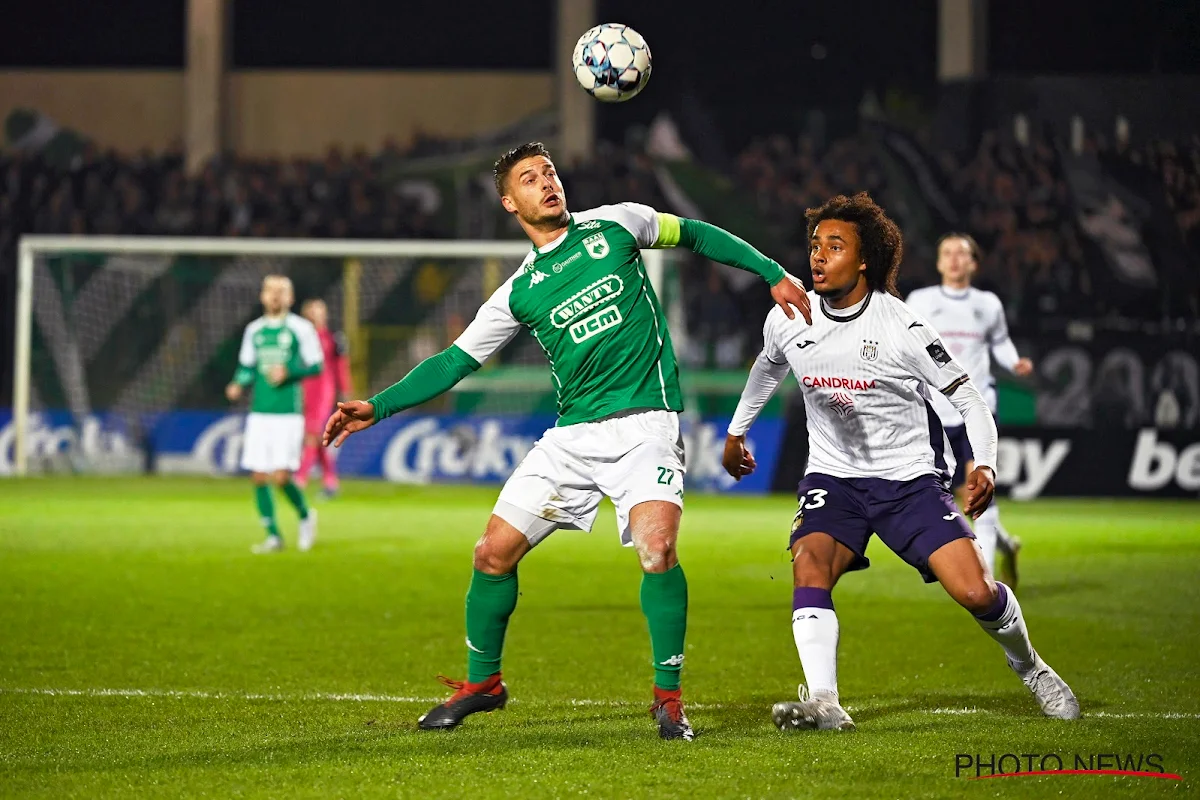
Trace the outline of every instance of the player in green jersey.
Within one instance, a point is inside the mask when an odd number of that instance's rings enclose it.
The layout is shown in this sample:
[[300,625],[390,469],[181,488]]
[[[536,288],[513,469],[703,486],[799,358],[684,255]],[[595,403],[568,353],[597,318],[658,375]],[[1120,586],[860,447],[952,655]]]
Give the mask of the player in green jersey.
[[261,300],[265,313],[246,327],[239,352],[237,371],[225,389],[229,402],[238,402],[246,387],[252,387],[252,400],[243,435],[241,467],[251,472],[259,515],[267,534],[265,540],[253,548],[257,554],[281,551],[283,543],[276,521],[270,482],[280,487],[299,515],[299,550],[310,550],[317,533],[316,511],[308,507],[302,491],[292,480],[292,473],[299,467],[304,429],[302,378],[321,372],[323,356],[317,332],[310,322],[290,312],[294,297],[291,280],[281,275],[267,275],[262,283]]
[[794,319],[793,306],[810,320],[808,299],[801,284],[746,242],[714,226],[627,203],[570,214],[555,166],[541,143],[528,143],[505,154],[495,165],[495,184],[504,209],[515,216],[534,246],[520,267],[483,306],[454,345],[416,366],[404,379],[369,400],[341,403],[327,425],[324,444],[340,444],[351,434],[445,392],[509,342],[522,326],[529,328],[547,355],[559,410],[558,425],[545,433],[506,483],[474,554],[474,571],[466,601],[468,676],[465,682],[445,681],[458,691],[419,720],[421,729],[453,729],[469,714],[502,708],[508,697],[500,666],[505,631],[518,597],[517,566],[522,557],[556,529],[590,530],[602,495],[615,502],[621,541],[636,549],[643,572],[640,602],[648,623],[655,674],[653,712],[662,738],[691,740],[693,733],[681,703],[680,684],[687,610],[687,584],[675,550],[683,503],[685,470],[678,414],[683,407],[676,359],[662,309],[647,276],[639,249],[684,246],[707,258],[756,273],[770,284],[773,298]]

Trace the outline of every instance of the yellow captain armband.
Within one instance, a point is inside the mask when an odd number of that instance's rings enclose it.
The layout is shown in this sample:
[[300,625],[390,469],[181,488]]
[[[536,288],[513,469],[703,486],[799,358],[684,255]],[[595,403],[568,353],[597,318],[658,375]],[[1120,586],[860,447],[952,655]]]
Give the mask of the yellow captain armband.
[[658,213],[659,231],[658,237],[651,247],[656,249],[677,247],[680,242],[681,232],[680,220],[677,216],[667,213]]

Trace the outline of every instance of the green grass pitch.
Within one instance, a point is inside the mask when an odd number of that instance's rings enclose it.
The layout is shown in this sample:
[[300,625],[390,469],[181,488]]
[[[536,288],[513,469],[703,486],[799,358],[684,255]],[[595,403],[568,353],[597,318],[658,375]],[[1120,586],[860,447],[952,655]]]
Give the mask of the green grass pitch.
[[[514,702],[451,733],[418,733],[415,719],[445,693],[435,675],[463,676],[463,606],[471,551],[494,500],[495,490],[351,483],[339,500],[321,505],[321,539],[313,552],[253,557],[248,548],[259,536],[249,486],[241,481],[166,479],[41,479],[0,482],[0,797],[557,797],[581,794],[604,797],[1153,797],[1190,795],[1200,780],[1200,535],[1196,502],[1054,501],[1004,505],[1005,522],[1025,540],[1021,599],[1037,647],[1078,692],[1086,718],[1075,723],[1047,721],[972,619],[875,542],[871,570],[846,577],[836,595],[842,628],[841,689],[860,729],[855,733],[781,734],[769,722],[770,703],[793,696],[801,675],[790,632],[790,568],[784,550],[794,502],[789,498],[689,497],[679,550],[690,581],[691,607],[684,689],[697,740],[661,743],[648,713],[651,677],[636,558],[617,544],[610,506],[590,534],[558,532],[521,566],[521,598],[509,632],[505,671]],[[1075,756],[1156,754],[1182,781],[1134,777],[1060,776],[970,780],[954,774],[959,753]],[[290,509],[280,507],[285,534],[295,542]]]

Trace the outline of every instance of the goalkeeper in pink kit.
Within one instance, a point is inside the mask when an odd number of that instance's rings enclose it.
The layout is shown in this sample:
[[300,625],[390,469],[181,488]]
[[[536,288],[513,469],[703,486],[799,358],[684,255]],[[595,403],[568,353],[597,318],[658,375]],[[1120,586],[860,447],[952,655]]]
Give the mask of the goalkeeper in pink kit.
[[323,300],[311,299],[302,306],[302,314],[317,330],[325,360],[325,370],[303,381],[304,398],[305,432],[301,464],[296,474],[296,482],[302,487],[306,486],[310,472],[316,462],[320,463],[323,479],[323,497],[333,498],[339,490],[334,450],[320,446],[326,423],[338,400],[347,398],[352,394],[347,352],[344,337],[331,331],[328,326],[328,310]]

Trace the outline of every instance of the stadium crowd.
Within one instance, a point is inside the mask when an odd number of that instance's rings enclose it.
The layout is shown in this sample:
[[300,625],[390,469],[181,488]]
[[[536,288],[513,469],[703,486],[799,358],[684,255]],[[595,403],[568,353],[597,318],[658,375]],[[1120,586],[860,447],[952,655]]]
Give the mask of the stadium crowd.
[[[123,157],[87,145],[67,167],[55,167],[36,154],[0,153],[0,264],[11,269],[17,239],[21,233],[131,234],[383,238],[442,238],[453,234],[453,222],[437,212],[444,200],[428,182],[419,186],[398,176],[394,166],[420,153],[388,143],[375,154],[332,148],[320,159],[216,158],[195,175],[186,174],[180,150]],[[984,251],[980,283],[1000,293],[1015,324],[1038,314],[1103,315],[1114,287],[1085,248],[1085,236],[1072,205],[1061,153],[1049,141],[1034,139],[1023,146],[986,132],[974,152],[962,159],[949,152],[930,154],[946,180],[964,228],[976,236]],[[890,189],[879,148],[867,137],[847,137],[823,146],[809,138],[776,135],[754,140],[734,159],[735,179],[783,251],[775,254],[788,269],[803,276],[808,261],[803,211],[835,193],[866,190],[888,203],[902,224],[910,218],[912,198]],[[1151,173],[1166,191],[1165,201],[1194,264],[1200,257],[1200,138],[1184,144],[1158,142],[1130,149],[1090,139],[1087,150],[1113,169],[1132,167]],[[689,326],[701,345],[689,360],[723,365],[740,362],[754,338],[739,335],[752,322],[745,316],[752,307],[720,271],[713,270],[687,287]],[[565,169],[572,207],[583,208],[625,199],[670,208],[652,159],[644,153],[604,143],[593,160]],[[903,272],[905,289],[937,281],[932,241],[910,235]]]

